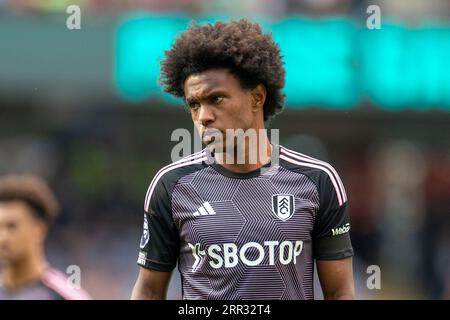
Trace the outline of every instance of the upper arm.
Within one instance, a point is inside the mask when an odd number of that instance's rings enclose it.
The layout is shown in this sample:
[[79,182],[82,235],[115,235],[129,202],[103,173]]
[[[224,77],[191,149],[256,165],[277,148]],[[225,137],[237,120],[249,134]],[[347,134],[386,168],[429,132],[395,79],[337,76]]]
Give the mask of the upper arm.
[[354,298],[354,291],[352,263],[353,250],[350,237],[350,223],[347,198],[342,181],[334,170],[331,174],[323,174],[319,181],[319,191],[320,205],[317,214],[313,232],[314,256],[316,260],[319,278],[326,299],[350,299]]
[[339,260],[317,260],[317,269],[319,278],[324,296],[325,299],[354,299],[354,285],[353,281],[352,258],[351,257]]
[[141,267],[137,280],[132,293],[131,299],[136,300],[144,299],[159,300],[166,299],[167,291],[170,279],[171,272],[164,272],[153,270],[148,269]]
[[312,234],[314,258],[318,260],[341,260],[353,256],[353,250],[349,234],[350,228],[350,222],[348,210],[348,203],[343,185],[338,175],[332,175],[322,174],[318,182],[319,200],[319,208],[315,218],[314,228]]
[[141,266],[138,278],[134,287],[132,297],[134,299],[165,299],[167,288],[172,270],[175,268],[179,253],[179,235],[178,230],[173,220],[169,193],[161,181],[153,181],[149,189],[145,202],[144,220],[142,237],[141,237],[139,254],[137,262]]
[[179,253],[179,233],[172,216],[171,202],[169,194],[164,184],[160,181],[154,182],[154,187],[149,188],[150,191],[147,195],[144,216],[143,231],[141,239],[138,261],[138,265],[144,268],[164,272],[170,272],[175,268]]

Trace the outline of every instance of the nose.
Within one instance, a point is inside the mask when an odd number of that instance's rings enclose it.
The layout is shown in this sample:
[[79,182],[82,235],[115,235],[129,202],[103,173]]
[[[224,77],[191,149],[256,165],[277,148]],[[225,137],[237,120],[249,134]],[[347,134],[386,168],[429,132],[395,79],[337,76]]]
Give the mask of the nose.
[[207,106],[202,104],[199,109],[198,117],[198,121],[205,127],[206,127],[212,123],[215,119],[213,111]]

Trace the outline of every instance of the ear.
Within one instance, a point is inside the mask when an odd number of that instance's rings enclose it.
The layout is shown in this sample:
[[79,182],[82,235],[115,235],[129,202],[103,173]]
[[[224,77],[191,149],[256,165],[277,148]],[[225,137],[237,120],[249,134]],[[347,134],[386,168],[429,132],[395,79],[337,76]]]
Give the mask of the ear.
[[252,102],[252,111],[254,112],[259,111],[263,111],[264,104],[266,97],[266,89],[264,85],[260,84],[251,90]]
[[44,222],[39,219],[39,218],[35,218],[37,219],[35,222],[35,236],[38,241],[42,243],[44,242],[47,236],[48,232],[48,225]]

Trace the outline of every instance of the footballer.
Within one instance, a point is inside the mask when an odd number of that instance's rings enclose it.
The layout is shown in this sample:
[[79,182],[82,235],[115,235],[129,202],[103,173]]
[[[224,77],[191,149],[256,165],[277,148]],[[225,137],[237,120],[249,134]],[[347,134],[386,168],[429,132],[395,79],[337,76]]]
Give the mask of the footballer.
[[[354,299],[352,261],[353,251],[349,234],[350,226],[346,191],[336,170],[328,163],[271,143],[267,135],[258,135],[256,143],[245,143],[245,139],[228,139],[227,130],[259,131],[265,129],[269,120],[283,109],[284,101],[283,88],[285,74],[279,48],[270,35],[263,33],[260,25],[244,20],[202,25],[193,24],[177,38],[161,63],[161,80],[166,92],[183,98],[206,148],[164,167],[156,173],[149,185],[144,204],[144,230],[141,238],[138,259],[140,271],[132,293],[132,299],[165,299],[172,271],[177,265],[181,275],[183,299],[314,299],[313,280],[315,262],[325,299]],[[244,152],[244,161],[224,161],[224,153],[232,153],[231,159],[236,159],[234,152]],[[221,147],[217,147],[217,140],[213,132],[222,132]],[[257,161],[250,161],[249,155],[257,149]],[[218,161],[208,161],[211,157]]]
[[0,300],[86,300],[91,298],[84,290],[70,286],[65,275],[61,272],[51,267],[46,259],[44,244],[50,225],[57,215],[59,206],[54,195],[44,181],[34,176],[24,176],[9,175],[0,178]]

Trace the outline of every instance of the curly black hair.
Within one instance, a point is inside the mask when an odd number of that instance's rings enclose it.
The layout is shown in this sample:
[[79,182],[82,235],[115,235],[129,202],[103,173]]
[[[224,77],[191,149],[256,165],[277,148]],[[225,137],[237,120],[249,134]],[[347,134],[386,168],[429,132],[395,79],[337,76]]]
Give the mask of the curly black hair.
[[238,77],[243,88],[253,88],[259,84],[264,84],[267,94],[264,106],[264,122],[278,113],[283,109],[285,95],[281,92],[284,84],[285,72],[278,45],[274,42],[271,34],[263,34],[259,24],[250,22],[245,19],[226,23],[220,22],[203,25],[193,24],[176,39],[170,50],[165,50],[165,57],[161,64],[161,72],[160,81],[166,92],[180,97],[184,97],[184,81],[191,74],[202,72],[208,69],[221,67],[227,69]]

